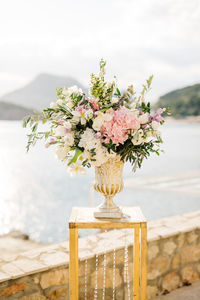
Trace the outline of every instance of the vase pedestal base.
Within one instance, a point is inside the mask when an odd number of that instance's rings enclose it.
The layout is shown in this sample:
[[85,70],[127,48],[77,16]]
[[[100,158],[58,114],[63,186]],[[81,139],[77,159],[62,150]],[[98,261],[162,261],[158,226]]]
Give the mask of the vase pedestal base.
[[100,207],[98,208],[94,211],[94,216],[95,218],[106,219],[122,219],[123,217],[123,213],[120,208],[112,210],[107,210]]

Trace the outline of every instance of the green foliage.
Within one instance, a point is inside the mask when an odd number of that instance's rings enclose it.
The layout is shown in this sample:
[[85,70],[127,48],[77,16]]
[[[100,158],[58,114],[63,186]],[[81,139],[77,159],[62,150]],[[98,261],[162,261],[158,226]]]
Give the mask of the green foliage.
[[177,118],[181,117],[192,116],[196,116],[200,115],[200,84],[196,84],[196,85],[191,86],[181,89],[173,91],[161,97],[160,98],[158,102],[154,105],[155,110],[159,107],[169,107],[172,116]]

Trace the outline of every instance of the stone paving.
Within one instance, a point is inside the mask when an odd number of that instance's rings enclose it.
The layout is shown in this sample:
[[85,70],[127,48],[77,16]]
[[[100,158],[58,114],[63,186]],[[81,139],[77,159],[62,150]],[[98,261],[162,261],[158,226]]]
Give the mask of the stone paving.
[[199,300],[200,298],[200,281],[198,281],[192,284],[193,285],[183,287],[174,291],[169,294],[161,296],[159,296],[151,300]]

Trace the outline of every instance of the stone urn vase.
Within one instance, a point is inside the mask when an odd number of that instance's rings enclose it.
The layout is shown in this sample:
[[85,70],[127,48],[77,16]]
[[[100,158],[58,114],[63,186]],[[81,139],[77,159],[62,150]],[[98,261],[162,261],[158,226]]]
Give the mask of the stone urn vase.
[[99,206],[94,213],[95,218],[119,219],[123,217],[122,211],[113,201],[114,196],[118,193],[122,191],[123,187],[123,178],[122,178],[124,163],[118,159],[110,159],[105,163],[98,167],[95,167],[95,178],[94,189],[98,192],[104,195],[104,203]]

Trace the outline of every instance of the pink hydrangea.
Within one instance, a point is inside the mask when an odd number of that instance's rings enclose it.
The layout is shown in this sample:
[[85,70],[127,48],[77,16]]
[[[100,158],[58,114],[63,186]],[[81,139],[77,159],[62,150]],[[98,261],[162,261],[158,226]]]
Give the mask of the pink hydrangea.
[[133,112],[128,109],[124,107],[121,107],[121,108],[115,111],[111,109],[106,112],[112,114],[113,117],[111,121],[105,122],[101,129],[101,133],[103,138],[106,143],[108,143],[111,139],[114,144],[118,145],[119,143],[123,144],[128,138],[128,133],[132,130],[137,130],[140,128],[140,124],[137,118]]

